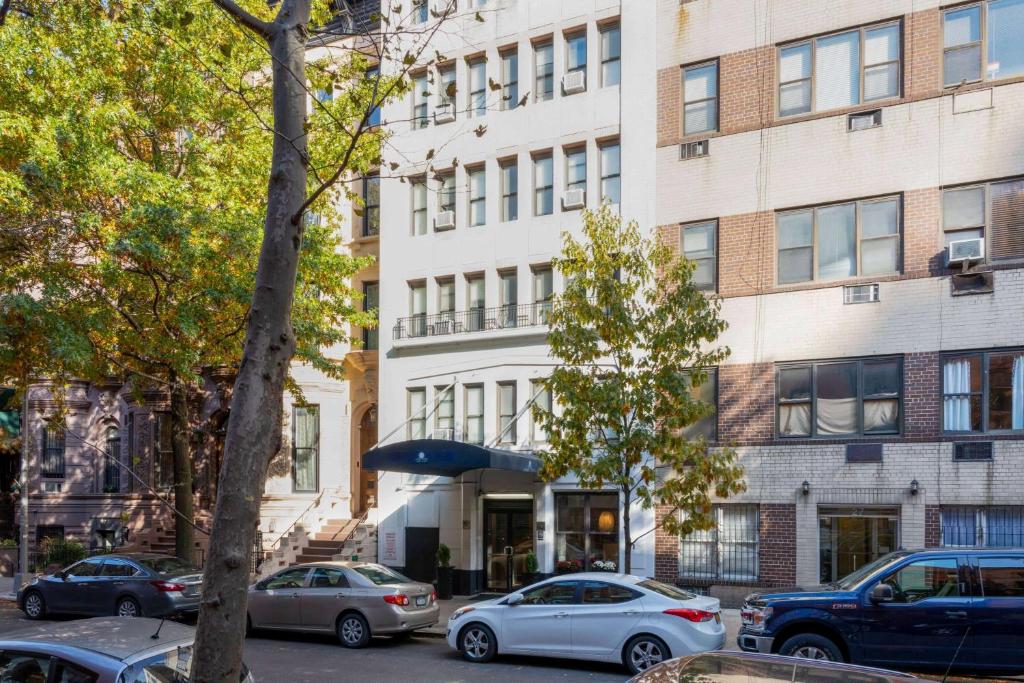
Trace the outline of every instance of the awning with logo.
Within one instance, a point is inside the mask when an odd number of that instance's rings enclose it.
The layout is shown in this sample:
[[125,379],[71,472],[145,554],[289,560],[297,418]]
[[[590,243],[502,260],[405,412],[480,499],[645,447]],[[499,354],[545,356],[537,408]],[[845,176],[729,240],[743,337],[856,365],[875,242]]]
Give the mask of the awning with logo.
[[486,469],[495,469],[528,473],[538,473],[540,466],[540,460],[531,453],[526,453],[492,448],[443,439],[417,439],[382,446],[363,453],[360,466],[366,470],[399,472],[454,477],[471,470]]

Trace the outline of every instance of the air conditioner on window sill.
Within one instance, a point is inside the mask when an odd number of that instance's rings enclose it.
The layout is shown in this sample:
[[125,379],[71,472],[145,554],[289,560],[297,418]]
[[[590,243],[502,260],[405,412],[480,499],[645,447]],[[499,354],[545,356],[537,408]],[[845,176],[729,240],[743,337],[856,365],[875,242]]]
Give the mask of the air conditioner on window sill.
[[960,265],[966,265],[973,261],[979,261],[983,259],[985,255],[985,249],[984,238],[974,238],[963,240],[954,240],[949,243],[947,251],[947,266]]
[[434,114],[435,124],[440,124],[449,123],[455,121],[456,117],[454,106],[452,102],[445,102],[438,105]]
[[586,75],[585,71],[572,71],[564,75],[562,79],[563,90],[566,95],[570,95],[585,92],[586,88]]
[[435,231],[449,230],[455,228],[455,215],[454,211],[447,210],[449,211],[443,211],[437,214],[434,219],[434,227]]
[[569,210],[580,209],[585,206],[585,190],[581,189],[571,189],[564,192],[562,200],[563,209]]

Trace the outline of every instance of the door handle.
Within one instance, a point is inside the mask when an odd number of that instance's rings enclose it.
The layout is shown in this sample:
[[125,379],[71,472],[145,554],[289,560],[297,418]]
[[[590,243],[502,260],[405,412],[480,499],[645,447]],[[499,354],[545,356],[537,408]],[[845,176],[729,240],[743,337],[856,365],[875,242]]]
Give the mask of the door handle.
[[967,611],[946,611],[945,614],[948,618],[955,619],[963,619],[967,618]]
[[629,616],[634,616],[640,614],[640,612],[635,610],[628,610],[630,611],[626,611],[622,614]]
[[558,612],[560,613],[555,613],[554,616],[556,618],[563,618],[569,616],[569,612]]
[[300,596],[300,594],[296,593],[294,593],[289,597],[294,598],[299,598]]

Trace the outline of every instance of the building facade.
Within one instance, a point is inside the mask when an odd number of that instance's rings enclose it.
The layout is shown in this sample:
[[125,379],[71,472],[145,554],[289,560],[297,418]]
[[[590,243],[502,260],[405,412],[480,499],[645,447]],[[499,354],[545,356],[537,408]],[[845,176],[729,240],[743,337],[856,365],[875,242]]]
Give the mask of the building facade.
[[718,528],[683,539],[657,533],[657,577],[725,594],[752,587],[827,584],[896,547],[1023,544],[1024,514],[1019,493],[1024,445],[1024,131],[1019,124],[1024,103],[1024,56],[1015,37],[1024,34],[1024,4],[992,0],[945,5],[935,2],[845,2],[658,0],[656,222],[663,240],[704,265],[705,287],[723,298],[722,313],[731,326],[721,339],[733,352],[702,392],[718,409],[706,427],[715,444],[735,446],[746,473],[747,492],[717,506]]

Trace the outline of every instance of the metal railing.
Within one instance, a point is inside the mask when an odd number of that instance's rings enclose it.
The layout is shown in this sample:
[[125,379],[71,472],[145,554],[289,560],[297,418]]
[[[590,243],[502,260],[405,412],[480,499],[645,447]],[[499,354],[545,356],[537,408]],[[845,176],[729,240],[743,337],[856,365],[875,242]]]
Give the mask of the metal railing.
[[716,508],[717,523],[714,529],[694,532],[680,539],[679,580],[686,585],[719,582],[748,582],[758,580],[758,510],[756,506],[746,505],[730,505],[731,510],[726,515]]
[[251,574],[257,574],[265,559],[265,552],[263,546],[263,532],[257,529],[250,555],[250,570]]
[[552,308],[552,302],[539,302],[531,304],[512,304],[489,308],[474,308],[463,311],[452,311],[435,314],[418,314],[398,319],[393,329],[393,339],[397,340],[413,338],[436,337],[486,331],[523,328],[547,325]]
[[941,508],[941,542],[944,547],[1024,547],[1024,507],[1017,506],[962,507],[953,506]]

